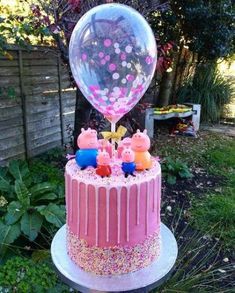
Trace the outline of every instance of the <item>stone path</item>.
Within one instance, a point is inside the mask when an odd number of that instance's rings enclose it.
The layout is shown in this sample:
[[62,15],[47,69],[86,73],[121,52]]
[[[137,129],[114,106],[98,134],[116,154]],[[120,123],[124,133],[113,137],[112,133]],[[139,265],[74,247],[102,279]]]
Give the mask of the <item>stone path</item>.
[[210,131],[223,134],[233,137],[235,137],[235,126],[226,125],[220,124],[212,126],[205,125],[201,125],[200,129]]

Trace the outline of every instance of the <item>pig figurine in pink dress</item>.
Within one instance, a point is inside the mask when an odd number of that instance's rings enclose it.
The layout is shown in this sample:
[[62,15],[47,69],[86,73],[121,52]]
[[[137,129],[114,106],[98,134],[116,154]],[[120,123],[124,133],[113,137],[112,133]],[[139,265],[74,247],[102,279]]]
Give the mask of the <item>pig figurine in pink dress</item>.
[[106,150],[109,154],[111,158],[112,156],[112,146],[110,142],[108,140],[104,139],[99,139],[98,141],[99,145],[98,150]]
[[91,129],[89,128],[86,130],[82,128],[81,133],[78,137],[77,142],[79,148],[80,148],[76,153],[75,159],[79,167],[83,170],[88,167],[91,166],[95,168],[96,168],[97,164],[96,157],[97,159],[98,151],[98,141],[97,134],[96,130]]
[[134,152],[135,154],[135,158],[136,170],[141,171],[148,169],[150,169],[152,166],[152,162],[150,153],[148,151],[150,148],[150,139],[147,134],[147,130],[145,130],[142,132],[139,131],[141,130],[137,130],[137,134],[136,132],[131,139],[131,148]]
[[97,165],[96,174],[102,177],[109,177],[111,174],[111,169],[110,165],[111,159],[109,153],[104,150],[98,152],[97,161]]
[[118,143],[117,151],[118,157],[119,158],[121,158],[123,150],[126,148],[130,147],[131,145],[131,138],[129,137],[127,137],[125,138]]

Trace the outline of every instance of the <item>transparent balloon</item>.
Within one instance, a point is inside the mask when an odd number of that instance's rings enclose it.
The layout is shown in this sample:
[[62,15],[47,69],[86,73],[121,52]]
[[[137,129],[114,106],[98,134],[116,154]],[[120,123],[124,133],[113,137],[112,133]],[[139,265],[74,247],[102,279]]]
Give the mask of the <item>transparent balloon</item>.
[[156,42],[152,31],[146,20],[135,10],[125,5],[117,4],[105,4],[96,7],[87,12],[78,22],[72,34],[69,51],[70,63],[73,75],[77,84],[88,101],[112,123],[115,123],[135,106],[144,94],[149,86],[154,75],[157,59],[157,53]]

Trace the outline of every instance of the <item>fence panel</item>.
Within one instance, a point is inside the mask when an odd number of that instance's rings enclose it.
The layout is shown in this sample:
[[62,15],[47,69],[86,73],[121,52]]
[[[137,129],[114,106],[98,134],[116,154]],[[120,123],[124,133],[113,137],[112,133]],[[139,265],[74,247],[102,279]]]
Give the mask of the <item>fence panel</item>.
[[76,91],[70,86],[68,70],[62,63],[56,51],[49,48],[36,47],[30,52],[17,48],[13,48],[8,52],[13,56],[13,60],[9,60],[0,55],[0,165],[5,165],[9,160],[17,158],[29,158],[46,151],[54,147],[66,144],[70,139],[67,130],[68,126],[73,126],[74,118]]

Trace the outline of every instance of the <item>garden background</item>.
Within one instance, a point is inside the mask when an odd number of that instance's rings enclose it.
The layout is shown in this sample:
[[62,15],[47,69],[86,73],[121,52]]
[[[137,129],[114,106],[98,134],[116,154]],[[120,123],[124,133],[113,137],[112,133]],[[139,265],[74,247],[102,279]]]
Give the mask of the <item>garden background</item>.
[[[60,282],[53,269],[50,258],[50,243],[57,230],[65,221],[63,168],[66,162],[65,154],[76,149],[76,139],[81,127],[92,126],[98,130],[110,127],[107,123],[86,101],[79,90],[75,86],[68,63],[68,42],[75,24],[84,12],[98,4],[114,1],[80,1],[76,0],[42,1],[20,0],[10,1],[0,0],[0,166],[0,249],[1,255],[0,278],[0,287],[3,292],[66,292],[70,289]],[[168,225],[177,237],[180,253],[176,268],[170,280],[158,292],[231,292],[234,285],[234,260],[235,218],[234,214],[235,198],[235,166],[234,155],[235,145],[234,138],[221,134],[214,134],[201,130],[197,138],[177,137],[168,137],[166,124],[157,128],[155,138],[152,145],[152,153],[160,156],[164,175],[162,213],[162,221]],[[143,128],[145,109],[151,105],[158,106],[166,106],[172,103],[192,102],[202,104],[202,124],[211,126],[216,123],[231,128],[233,134],[235,116],[234,103],[234,5],[232,1],[182,1],[128,1],[118,1],[128,4],[138,10],[147,18],[155,33],[158,45],[158,62],[155,77],[150,88],[138,106],[121,121],[131,135],[137,128]]]

